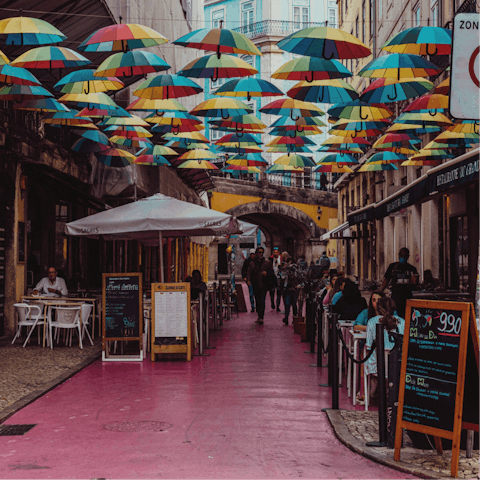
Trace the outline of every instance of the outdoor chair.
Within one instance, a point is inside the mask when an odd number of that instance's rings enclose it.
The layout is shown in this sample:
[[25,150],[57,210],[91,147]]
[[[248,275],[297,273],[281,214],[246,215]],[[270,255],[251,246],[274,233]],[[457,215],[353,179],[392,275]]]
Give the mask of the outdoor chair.
[[92,312],[93,308],[93,304],[87,303],[81,305],[81,315],[82,337],[82,341],[84,338],[86,333],[92,346],[94,345],[92,338],[88,330],[90,316]]
[[[61,329],[70,329],[72,333],[75,329],[78,331],[80,348],[83,349],[82,340],[82,335],[80,319],[81,311],[82,309],[80,305],[77,307],[70,307],[56,306],[49,309],[47,321],[48,325],[50,345],[53,350],[52,328]],[[69,340],[69,346],[71,346],[72,339],[71,334],[67,341]],[[52,319],[52,313],[56,313],[55,320]]]
[[[13,339],[12,345],[20,335],[22,326],[27,326],[28,333],[25,341],[22,347],[25,347],[28,342],[33,331],[37,326],[44,326],[44,320],[42,314],[42,309],[37,305],[31,305],[24,303],[19,303],[14,305],[18,315],[17,331]],[[38,335],[38,343],[40,346],[40,329],[37,329]]]

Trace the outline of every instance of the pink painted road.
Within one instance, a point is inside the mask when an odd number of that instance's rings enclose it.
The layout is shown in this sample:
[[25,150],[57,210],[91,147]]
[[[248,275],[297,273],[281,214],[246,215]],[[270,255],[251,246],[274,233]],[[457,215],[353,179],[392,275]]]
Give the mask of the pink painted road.
[[[317,386],[326,380],[326,370],[309,367],[315,357],[304,353],[306,347],[281,320],[282,316],[268,308],[263,327],[254,325],[255,314],[246,313],[232,319],[212,335],[212,345],[216,346],[209,357],[194,357],[194,361],[164,361],[136,363],[108,363],[96,362],[63,384],[8,419],[7,424],[37,424],[26,435],[14,437],[0,437],[0,478],[207,478],[327,478],[331,479],[416,478],[372,462],[350,451],[336,439],[322,408],[330,406],[330,389]],[[350,400],[342,393],[339,407],[351,408]]]

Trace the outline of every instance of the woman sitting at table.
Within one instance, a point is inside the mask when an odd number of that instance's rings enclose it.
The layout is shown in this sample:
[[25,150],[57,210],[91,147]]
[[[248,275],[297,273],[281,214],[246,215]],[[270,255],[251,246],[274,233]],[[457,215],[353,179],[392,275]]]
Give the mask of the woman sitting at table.
[[204,301],[206,298],[207,286],[202,280],[201,272],[199,270],[195,270],[192,272],[191,287],[191,300],[198,300],[200,292],[204,294]]
[[329,284],[327,284],[327,292],[323,300],[323,305],[326,306],[332,304],[332,301],[336,294],[340,292],[341,297],[341,286],[343,289],[344,278],[333,275]]
[[[385,326],[384,335],[384,346],[385,350],[389,350],[393,348],[394,344],[390,339],[388,333],[394,330],[400,334],[404,334],[404,326],[405,322],[403,318],[395,315],[396,304],[389,296],[378,299],[377,306],[378,315],[368,320],[366,334],[366,344],[367,350],[371,349],[373,343],[376,338],[376,325],[381,323]],[[376,402],[377,374],[377,354],[376,349],[364,364],[364,375],[373,375],[370,390],[370,404],[374,405]]]
[[384,293],[379,291],[375,291],[371,294],[369,302],[368,308],[363,310],[357,317],[354,323],[354,331],[366,331],[367,322],[371,318],[378,315],[377,305],[378,299],[385,297]]
[[64,279],[57,276],[57,272],[55,267],[49,267],[48,272],[48,277],[45,277],[40,280],[33,291],[33,295],[55,296],[54,297],[64,296],[68,296],[68,292],[66,284]]
[[339,319],[344,320],[355,320],[361,311],[367,308],[366,300],[362,297],[357,285],[351,279],[345,279],[345,281],[341,297],[333,307],[333,313],[339,314]]

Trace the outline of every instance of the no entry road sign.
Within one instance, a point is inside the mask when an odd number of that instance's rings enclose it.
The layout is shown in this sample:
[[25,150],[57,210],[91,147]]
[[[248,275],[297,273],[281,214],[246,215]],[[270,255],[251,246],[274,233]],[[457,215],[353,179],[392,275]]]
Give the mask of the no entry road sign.
[[480,18],[480,14],[474,13],[460,13],[455,16],[454,21],[450,97],[450,112],[453,117],[461,119],[471,119],[478,120],[480,116],[479,106],[480,86],[480,59],[479,55],[480,51],[480,32],[479,28]]

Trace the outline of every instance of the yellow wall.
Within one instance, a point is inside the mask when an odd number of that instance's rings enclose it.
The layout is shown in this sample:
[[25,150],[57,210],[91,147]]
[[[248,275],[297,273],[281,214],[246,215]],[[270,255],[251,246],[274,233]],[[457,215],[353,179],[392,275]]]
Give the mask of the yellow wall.
[[[281,203],[295,208],[303,212],[312,218],[313,221],[321,228],[328,230],[329,226],[329,219],[337,218],[337,209],[320,205],[314,205],[276,200],[270,200],[271,203]],[[246,196],[217,192],[214,191],[210,200],[212,209],[222,212],[226,212],[232,208],[246,204],[259,201],[263,198],[252,196]],[[318,215],[317,210],[318,206],[321,206],[322,212],[320,216],[320,220],[317,219]]]

